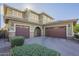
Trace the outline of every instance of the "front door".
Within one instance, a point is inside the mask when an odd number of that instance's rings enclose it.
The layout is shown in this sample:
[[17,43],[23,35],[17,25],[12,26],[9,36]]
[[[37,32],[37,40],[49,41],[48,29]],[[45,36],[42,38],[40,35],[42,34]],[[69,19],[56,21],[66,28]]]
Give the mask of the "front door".
[[36,27],[34,31],[35,38],[36,37],[41,36],[41,29],[38,27]]

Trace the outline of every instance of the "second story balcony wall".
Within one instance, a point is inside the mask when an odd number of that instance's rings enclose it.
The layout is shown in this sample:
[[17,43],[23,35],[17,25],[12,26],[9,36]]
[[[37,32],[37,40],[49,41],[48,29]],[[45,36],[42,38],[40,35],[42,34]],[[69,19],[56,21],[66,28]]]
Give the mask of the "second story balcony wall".
[[23,18],[22,12],[16,10],[6,7],[4,7],[4,15],[6,16],[19,18]]
[[31,10],[26,9],[28,10],[26,11],[24,16],[26,16],[23,18],[28,19],[27,21],[35,23],[38,23],[39,25],[39,14]]
[[43,25],[44,24],[45,24],[53,22],[54,19],[46,14],[45,13],[41,13],[40,15],[40,19]]
[[32,22],[39,23],[39,15],[32,13],[29,14],[29,19],[28,20]]

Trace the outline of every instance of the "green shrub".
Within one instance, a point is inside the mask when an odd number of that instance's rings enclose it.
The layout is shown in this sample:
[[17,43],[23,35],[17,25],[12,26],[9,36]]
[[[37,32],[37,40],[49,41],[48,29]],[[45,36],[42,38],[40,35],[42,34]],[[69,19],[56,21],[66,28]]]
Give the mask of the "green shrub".
[[49,49],[45,47],[35,44],[30,44],[32,45],[26,45],[15,47],[11,49],[11,55],[16,56],[59,56],[61,54],[51,49]]
[[0,38],[3,38],[4,40],[4,38],[8,39],[8,31],[6,30],[0,30]]
[[76,24],[74,27],[74,32],[77,33],[79,32],[79,24]]
[[24,37],[20,36],[16,36],[12,38],[11,39],[11,47],[18,46],[19,46],[23,45],[24,41]]

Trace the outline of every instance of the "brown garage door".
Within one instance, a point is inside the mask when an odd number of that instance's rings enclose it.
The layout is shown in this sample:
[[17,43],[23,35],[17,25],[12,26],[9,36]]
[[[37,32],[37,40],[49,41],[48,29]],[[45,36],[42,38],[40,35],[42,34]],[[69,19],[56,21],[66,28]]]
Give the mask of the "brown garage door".
[[29,27],[25,26],[21,26],[17,25],[16,28],[16,36],[24,36],[25,38],[29,38]]
[[64,26],[60,27],[51,27],[45,28],[45,35],[51,37],[57,37],[62,38],[66,38],[66,27]]

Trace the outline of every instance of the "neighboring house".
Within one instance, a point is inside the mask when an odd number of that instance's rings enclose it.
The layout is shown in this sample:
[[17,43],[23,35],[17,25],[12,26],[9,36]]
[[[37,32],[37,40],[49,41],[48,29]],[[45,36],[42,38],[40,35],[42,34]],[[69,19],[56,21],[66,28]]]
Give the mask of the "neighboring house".
[[4,18],[6,26],[6,30],[10,31],[9,32],[9,37],[18,36],[23,36],[27,38],[30,38],[40,36],[56,37],[59,38],[69,38],[73,37],[74,34],[73,29],[73,25],[75,25],[77,20],[77,19],[66,20],[60,21],[54,21],[54,18],[50,16],[45,13],[38,13],[33,11],[29,9],[24,10],[26,11],[21,11],[12,7],[5,5],[4,6]]

